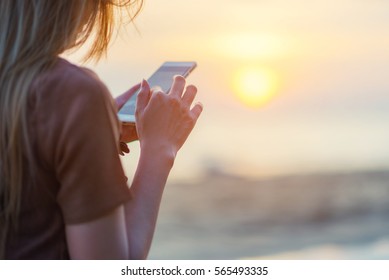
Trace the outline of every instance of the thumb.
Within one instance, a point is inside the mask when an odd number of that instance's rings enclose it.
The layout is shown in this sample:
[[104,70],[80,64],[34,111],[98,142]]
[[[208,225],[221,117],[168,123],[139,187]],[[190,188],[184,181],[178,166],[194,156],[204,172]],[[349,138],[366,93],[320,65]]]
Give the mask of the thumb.
[[140,87],[140,84],[138,84],[134,86],[127,91],[116,98],[115,99],[117,105],[119,109],[135,94],[136,94]]
[[136,108],[137,112],[138,110],[143,111],[147,105],[150,99],[151,95],[150,87],[146,80],[143,80],[141,84],[140,90],[138,95],[137,98]]

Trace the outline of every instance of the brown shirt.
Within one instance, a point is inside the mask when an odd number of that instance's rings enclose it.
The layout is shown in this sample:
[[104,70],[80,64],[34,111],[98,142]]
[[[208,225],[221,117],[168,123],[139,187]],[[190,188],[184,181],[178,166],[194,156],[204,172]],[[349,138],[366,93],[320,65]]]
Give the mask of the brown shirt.
[[119,156],[119,136],[120,128],[113,99],[104,85],[91,71],[77,67],[62,59],[58,59],[54,67],[39,76],[32,85],[29,98],[28,121],[30,143],[33,150],[33,162],[25,164],[34,176],[29,176],[24,185],[20,217],[17,230],[8,233],[6,248],[6,259],[64,259],[69,258],[66,241],[65,225],[87,222],[100,217],[126,201],[131,197]]

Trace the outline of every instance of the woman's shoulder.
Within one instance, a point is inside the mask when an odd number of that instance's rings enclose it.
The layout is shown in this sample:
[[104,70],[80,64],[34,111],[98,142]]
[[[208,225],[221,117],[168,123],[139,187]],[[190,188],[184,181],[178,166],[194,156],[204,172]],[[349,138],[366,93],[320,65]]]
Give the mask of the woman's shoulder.
[[108,106],[114,105],[112,97],[104,83],[98,77],[93,71],[73,64],[63,58],[58,58],[54,64],[50,68],[46,70],[37,77],[32,84],[31,91],[31,99],[35,105],[39,107],[44,106],[45,108],[54,107],[58,110],[64,110],[69,109],[74,110],[74,107],[79,108],[84,104],[85,106],[90,105],[96,105],[95,110]]
[[70,62],[69,61],[59,57],[56,61],[53,68],[53,72],[54,76],[58,76],[64,78],[64,77],[73,79],[75,83],[89,83],[93,84],[97,83],[100,84],[102,83],[98,76],[95,72],[88,68],[76,65]]
[[[36,139],[36,143],[39,143],[40,155],[49,166],[54,166],[56,151],[62,151],[74,146],[78,146],[82,141],[86,141],[92,137],[96,137],[98,131],[109,131],[113,136],[115,148],[119,133],[119,125],[116,114],[116,106],[112,97],[102,82],[94,74],[63,59],[59,59],[51,68],[44,72],[35,79],[29,99],[28,113],[31,130],[31,135],[35,135]],[[105,133],[106,137],[110,137],[110,133]]]
[[36,81],[33,85],[34,89],[42,93],[52,94],[59,93],[62,95],[67,95],[71,96],[75,94],[95,94],[108,91],[103,83],[93,71],[86,68],[80,67],[62,58],[58,58],[52,67],[43,72],[40,76],[37,77]]

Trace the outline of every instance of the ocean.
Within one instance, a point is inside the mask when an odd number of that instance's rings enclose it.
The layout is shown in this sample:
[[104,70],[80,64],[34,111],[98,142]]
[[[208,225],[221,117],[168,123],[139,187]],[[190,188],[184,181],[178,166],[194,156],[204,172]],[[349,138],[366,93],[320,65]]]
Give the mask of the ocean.
[[192,182],[171,183],[166,187],[154,240],[150,254],[150,259],[372,259],[389,259],[389,171],[368,171],[362,172],[295,175],[282,176],[258,180],[249,179],[226,174],[214,173]]

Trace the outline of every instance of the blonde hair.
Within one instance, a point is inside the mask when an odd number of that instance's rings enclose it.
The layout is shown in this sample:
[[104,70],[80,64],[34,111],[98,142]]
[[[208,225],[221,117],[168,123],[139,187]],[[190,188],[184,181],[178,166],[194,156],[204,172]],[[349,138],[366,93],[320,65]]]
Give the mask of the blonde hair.
[[0,7],[0,258],[4,257],[4,252],[7,233],[11,227],[16,228],[24,182],[26,174],[30,175],[32,166],[27,164],[32,157],[27,128],[27,118],[26,114],[28,93],[31,84],[38,74],[52,65],[58,56],[66,50],[83,45],[88,39],[92,39],[91,47],[85,56],[85,60],[101,58],[106,52],[113,33],[116,16],[115,7],[123,8],[127,11],[131,21],[137,16],[143,5],[143,0],[19,0],[0,0]]

